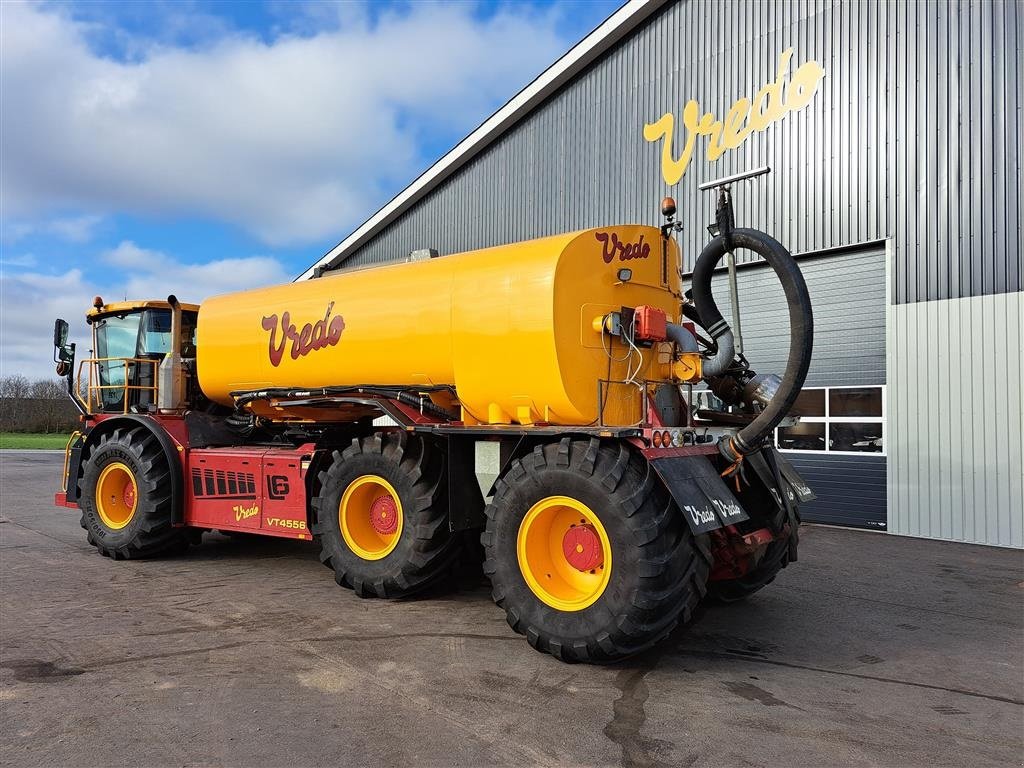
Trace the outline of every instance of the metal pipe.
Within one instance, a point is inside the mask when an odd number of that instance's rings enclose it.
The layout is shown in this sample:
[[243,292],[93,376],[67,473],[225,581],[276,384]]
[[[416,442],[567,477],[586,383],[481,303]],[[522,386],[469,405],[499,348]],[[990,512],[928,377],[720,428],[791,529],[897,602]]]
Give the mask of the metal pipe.
[[174,294],[168,296],[167,301],[171,309],[170,348],[158,366],[157,408],[162,411],[178,411],[184,406],[183,377],[181,349],[182,311],[178,300]]
[[179,301],[174,294],[168,296],[167,300],[171,307],[171,344],[168,356],[180,357],[182,318],[182,313]]
[[752,170],[735,174],[700,184],[698,188],[703,191],[717,187],[724,186],[739,181],[757,177],[769,173],[772,169],[768,166],[763,166]]
[[741,330],[741,324],[735,258],[734,251],[730,249],[726,254],[730,292],[731,311],[734,331],[735,350],[737,354],[743,355],[743,344]]
[[671,341],[675,342],[680,351],[686,353],[694,353],[699,351],[695,336],[684,326],[672,323],[666,323],[666,337]]

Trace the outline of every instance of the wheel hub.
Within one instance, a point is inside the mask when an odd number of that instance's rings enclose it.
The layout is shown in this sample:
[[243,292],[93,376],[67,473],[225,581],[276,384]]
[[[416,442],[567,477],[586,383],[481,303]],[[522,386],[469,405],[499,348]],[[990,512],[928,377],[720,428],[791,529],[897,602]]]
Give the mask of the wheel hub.
[[397,546],[401,538],[403,529],[403,509],[400,497],[390,482],[380,475],[368,474],[359,477],[352,481],[344,491],[339,503],[338,520],[344,542],[351,552],[363,560],[379,560],[389,555]]
[[611,578],[613,555],[610,538],[597,514],[583,502],[568,496],[549,496],[538,501],[527,511],[520,524],[516,544],[516,554],[521,574],[530,590],[541,602],[558,611],[570,612],[583,610],[594,604],[604,592]]
[[589,524],[580,524],[569,528],[563,536],[562,545],[562,550],[566,559],[572,567],[581,572],[589,572],[602,566],[604,561],[601,541],[598,534],[593,526]]
[[102,469],[96,483],[94,498],[97,513],[102,523],[111,530],[118,530],[126,527],[133,518],[137,508],[138,490],[133,471],[129,466],[121,462],[111,462]]
[[398,527],[398,510],[394,499],[389,495],[380,495],[372,502],[369,514],[372,527],[378,534],[387,535],[395,533]]
[[128,483],[125,487],[122,494],[125,507],[132,509],[135,505],[136,492],[134,483]]

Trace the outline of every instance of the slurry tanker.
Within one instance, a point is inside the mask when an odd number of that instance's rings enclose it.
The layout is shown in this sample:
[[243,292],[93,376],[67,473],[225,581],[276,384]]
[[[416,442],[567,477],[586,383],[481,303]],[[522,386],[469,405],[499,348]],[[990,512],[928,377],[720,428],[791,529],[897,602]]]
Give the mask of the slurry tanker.
[[[614,225],[441,257],[415,255],[401,263],[327,273],[315,279],[218,296],[195,306],[168,299],[106,303],[99,296],[85,318],[92,328],[93,357],[76,362],[65,320],[55,322],[55,359],[84,425],[69,442],[57,504],[78,509],[89,543],[114,560],[180,553],[211,529],[313,541],[338,584],[365,598],[396,598],[413,594],[447,575],[455,562],[479,561],[509,622],[533,647],[567,661],[606,662],[644,651],[685,621],[705,596],[734,601],[764,586],[797,555],[799,505],[814,495],[772,443],[773,429],[787,417],[809,368],[812,340],[812,308],[799,268],[786,248],[765,233],[733,226],[730,187],[742,176],[719,180],[713,237],[696,260],[684,292],[674,201],[664,199],[662,226]],[[788,301],[789,357],[781,376],[753,372],[716,303],[710,286],[721,261],[741,249],[753,250],[776,272]],[[710,389],[716,408],[698,407],[696,391]]]

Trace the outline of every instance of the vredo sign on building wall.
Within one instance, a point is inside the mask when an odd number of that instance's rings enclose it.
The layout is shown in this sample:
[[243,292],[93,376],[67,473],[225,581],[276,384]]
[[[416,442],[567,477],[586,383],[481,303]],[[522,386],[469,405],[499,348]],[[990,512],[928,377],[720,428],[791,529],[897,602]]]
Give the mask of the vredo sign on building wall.
[[680,116],[686,135],[682,150],[677,157],[673,151],[673,138],[675,130],[675,115],[669,111],[654,123],[645,124],[643,128],[644,139],[649,142],[662,142],[661,165],[663,179],[667,185],[676,185],[685,173],[695,151],[698,137],[710,137],[707,144],[706,155],[709,162],[717,161],[726,151],[738,148],[755,131],[763,131],[789,113],[800,109],[811,102],[825,74],[824,70],[816,61],[810,60],[799,66],[790,76],[789,72],[793,49],[789,48],[780,55],[775,79],[765,84],[752,99],[744,97],[737,100],[721,120],[710,112],[703,113],[698,101],[691,99],[685,105]]

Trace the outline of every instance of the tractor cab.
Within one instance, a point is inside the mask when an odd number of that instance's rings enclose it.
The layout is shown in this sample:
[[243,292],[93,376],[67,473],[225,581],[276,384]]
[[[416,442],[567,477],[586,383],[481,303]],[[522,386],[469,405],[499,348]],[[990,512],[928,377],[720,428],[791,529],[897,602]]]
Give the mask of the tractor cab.
[[188,362],[195,357],[195,334],[198,306],[180,303],[172,296],[166,300],[130,301],[106,304],[97,296],[86,318],[93,330],[93,356],[80,362],[78,372],[74,371],[74,348],[66,344],[66,322],[58,320],[55,329],[57,373],[68,378],[70,390],[87,413],[136,413],[179,408],[184,397]]

